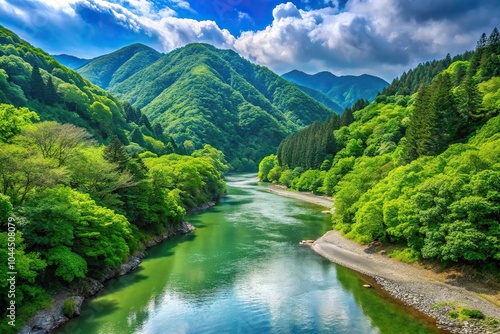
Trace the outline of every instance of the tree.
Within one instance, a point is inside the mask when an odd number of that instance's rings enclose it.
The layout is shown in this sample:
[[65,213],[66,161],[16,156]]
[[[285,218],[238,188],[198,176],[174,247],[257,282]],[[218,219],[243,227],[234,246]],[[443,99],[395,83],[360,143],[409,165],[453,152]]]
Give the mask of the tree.
[[58,161],[59,166],[63,166],[67,160],[78,148],[88,146],[92,144],[91,136],[85,129],[77,127],[71,124],[59,124],[55,122],[49,121],[35,124],[26,128],[23,133],[25,138],[32,144],[39,149],[44,158],[52,158]]
[[472,77],[468,75],[459,87],[457,91],[458,101],[458,108],[464,120],[468,122],[478,119],[481,115],[479,113],[480,108],[482,104],[482,95]]
[[33,67],[30,82],[30,95],[33,99],[37,99],[40,101],[44,101],[46,92],[46,89],[45,84],[42,77],[40,73],[40,69],[37,63]]
[[435,113],[432,105],[430,89],[428,85],[424,85],[419,90],[415,99],[413,113],[411,114],[409,124],[406,132],[407,144],[408,159],[411,160],[423,155],[432,154],[431,145],[433,125],[435,122]]
[[278,165],[277,155],[272,154],[272,155],[265,157],[259,164],[258,178],[262,181],[269,181],[268,176],[269,172],[276,166]]
[[44,100],[47,104],[51,106],[57,103],[59,99],[59,96],[53,82],[52,77],[53,76],[49,76],[47,83],[46,90],[46,92]]
[[10,142],[11,138],[20,133],[23,128],[28,125],[32,123],[32,120],[39,120],[38,115],[34,112],[25,107],[17,108],[12,105],[8,104],[0,104],[0,142]]
[[130,160],[130,157],[126,151],[122,144],[119,140],[115,135],[109,145],[104,148],[104,155],[105,159],[112,163],[118,164],[118,169],[121,173],[128,169],[128,164]]
[[37,188],[43,189],[68,180],[68,174],[66,169],[59,167],[51,159],[46,159],[38,153],[17,145],[3,144],[0,150],[0,180],[1,192],[11,197],[12,203],[20,205],[25,201],[33,190]]

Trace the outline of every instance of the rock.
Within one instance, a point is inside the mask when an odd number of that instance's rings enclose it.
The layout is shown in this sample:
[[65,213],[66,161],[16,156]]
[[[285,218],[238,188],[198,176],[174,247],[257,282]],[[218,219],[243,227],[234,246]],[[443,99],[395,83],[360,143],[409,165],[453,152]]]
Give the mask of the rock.
[[120,266],[120,270],[119,275],[122,276],[137,268],[141,262],[141,258],[140,258],[137,256],[130,256],[128,261]]
[[178,234],[186,234],[191,232],[195,230],[196,228],[191,224],[185,221],[183,221],[180,225],[176,227],[175,233]]
[[68,319],[63,312],[63,306],[65,301],[69,299],[73,300],[75,303],[75,315],[79,315],[80,313],[81,306],[84,300],[83,296],[68,296],[63,293],[54,297],[55,301],[51,307],[39,311],[29,320],[23,326],[18,333],[21,334],[44,334],[48,333],[67,321]]
[[89,285],[88,290],[84,292],[84,297],[86,298],[91,296],[95,294],[99,291],[104,287],[102,283],[97,280],[89,277],[87,281]]

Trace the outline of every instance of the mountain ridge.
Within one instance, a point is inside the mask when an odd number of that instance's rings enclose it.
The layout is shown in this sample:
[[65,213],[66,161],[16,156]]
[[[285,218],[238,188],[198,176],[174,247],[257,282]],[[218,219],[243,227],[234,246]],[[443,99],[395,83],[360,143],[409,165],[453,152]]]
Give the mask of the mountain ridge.
[[[267,68],[253,64],[231,50],[221,50],[209,44],[199,43],[192,43],[162,56],[144,68],[137,69],[127,77],[117,77],[115,73],[107,72],[116,79],[109,81],[108,91],[142,110],[151,120],[153,124],[159,123],[164,127],[167,133],[173,136],[178,145],[193,145],[197,148],[206,143],[223,150],[234,166],[251,165],[255,168],[255,163],[276,148],[279,143],[286,135],[312,123],[333,116],[334,112]],[[92,61],[78,71],[85,75],[84,68],[97,67]],[[102,57],[112,58],[114,53]],[[105,82],[98,77],[97,82]]]
[[325,95],[334,102],[341,106],[343,109],[352,106],[358,99],[365,99],[372,101],[381,90],[390,84],[379,77],[367,74],[363,74],[358,76],[352,75],[339,76],[327,71],[322,71],[315,74],[308,74],[299,70],[293,70],[282,75],[282,77],[289,81],[297,84],[303,86],[317,90]]

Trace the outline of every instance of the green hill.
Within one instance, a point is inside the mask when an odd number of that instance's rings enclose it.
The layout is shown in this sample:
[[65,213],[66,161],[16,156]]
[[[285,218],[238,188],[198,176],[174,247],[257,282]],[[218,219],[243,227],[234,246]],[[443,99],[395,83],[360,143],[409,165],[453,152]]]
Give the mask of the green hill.
[[[258,167],[260,179],[284,184],[298,190],[323,193],[335,197],[333,227],[347,236],[361,243],[368,243],[375,240],[394,243],[404,247],[391,255],[407,261],[414,261],[420,258],[433,260],[448,265],[457,264],[469,264],[488,271],[497,271],[500,266],[500,158],[500,60],[500,35],[496,28],[488,39],[484,37],[476,50],[457,57],[422,64],[396,81],[370,104],[353,111],[353,118],[343,116],[347,123],[341,127],[327,122],[315,124],[317,130],[313,131],[308,128],[284,140],[276,154],[263,159]],[[322,128],[334,128],[333,137],[328,133],[318,138]]]
[[93,59],[87,59],[79,58],[74,56],[63,54],[59,54],[61,55],[52,55],[52,57],[58,61],[61,64],[71,69],[75,70],[81,67],[91,61]]
[[[0,333],[51,331],[60,323],[47,322],[23,325],[41,308],[53,307],[71,317],[73,305],[66,300],[63,307],[54,303],[53,295],[60,294],[90,296],[91,280],[102,280],[106,272],[113,273],[132,255],[144,250],[146,241],[172,236],[183,223],[186,211],[216,200],[226,191],[223,175],[227,168],[223,153],[208,145],[187,155],[174,154],[175,145],[158,124],[153,127],[142,112],[88,81],[74,71],[63,66],[42,50],[34,47],[0,25],[0,227],[0,257],[5,264],[9,258],[7,244],[15,241],[15,296],[4,294],[0,297],[1,316],[6,319],[9,306],[15,301],[16,321],[0,323]],[[2,289],[7,288],[6,271],[1,271]]]
[[[220,50],[208,44],[191,44],[164,55],[155,62],[121,81],[115,75],[107,89],[112,93],[142,110],[151,120],[153,124],[161,124],[179,145],[184,145],[187,149],[198,148],[207,143],[223,151],[235,169],[244,169],[252,166],[264,156],[274,151],[285,136],[316,121],[326,119],[334,112],[318,102],[287,81],[266,68],[252,64],[231,50]],[[79,70],[85,75],[85,68],[99,68],[94,61]],[[106,75],[93,80],[103,83],[110,76]],[[102,58],[110,59],[115,54],[110,54]]]
[[120,49],[110,54],[97,57],[78,69],[78,72],[95,84],[104,89],[107,89],[129,77],[131,75],[150,65],[160,58],[162,54],[151,48],[142,44],[134,44]]
[[295,84],[298,88],[319,102],[323,104],[334,111],[339,114],[342,114],[343,110],[343,108],[338,104],[321,92],[315,89],[304,86],[297,84]]
[[[42,50],[34,47],[21,39],[15,34],[0,26],[0,103],[11,104],[17,107],[27,107],[37,113],[42,121],[56,121],[60,123],[70,123],[86,129],[99,141],[108,142],[113,136],[117,136],[121,142],[137,153],[145,148],[156,153],[163,153],[175,150],[175,145],[169,138],[164,135],[161,127],[153,128],[147,118],[140,110],[122,102],[114,96],[85,79],[78,73],[63,66],[53,58]],[[136,45],[135,49],[142,48]]]
[[341,106],[342,109],[352,106],[357,101],[361,99],[365,99],[372,101],[381,90],[389,84],[386,81],[378,77],[366,74],[359,76],[337,76],[329,72],[322,72],[312,75],[296,70],[293,71],[283,74],[282,77],[289,81],[299,85],[314,89],[324,94],[334,102]]

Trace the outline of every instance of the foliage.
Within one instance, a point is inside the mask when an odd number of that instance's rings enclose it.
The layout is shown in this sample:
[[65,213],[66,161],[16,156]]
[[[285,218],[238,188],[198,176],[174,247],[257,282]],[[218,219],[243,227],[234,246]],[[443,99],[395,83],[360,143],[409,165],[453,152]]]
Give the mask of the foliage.
[[66,317],[71,318],[75,315],[75,307],[76,305],[73,299],[68,299],[64,301],[63,308],[63,313]]
[[[5,226],[9,217],[16,220],[17,233],[0,232],[0,258],[4,263],[8,262],[7,243],[16,238],[16,305],[19,311],[19,326],[39,308],[47,306],[51,293],[63,287],[67,288],[91,278],[100,279],[104,271],[120,265],[132,254],[143,247],[141,243],[145,236],[163,233],[184,220],[186,210],[217,199],[225,193],[223,175],[228,169],[224,154],[210,145],[205,145],[190,156],[182,156],[172,152],[182,151],[165,132],[160,124],[152,126],[141,110],[119,100],[93,85],[74,72],[61,66],[41,50],[35,48],[0,26],[0,159],[0,225]],[[8,283],[5,271],[2,270],[0,287],[5,288]],[[0,305],[5,311],[8,300],[6,294],[0,298]],[[67,315],[73,312],[67,304]]]
[[[149,63],[146,57],[139,52],[129,60],[127,60],[135,46],[128,47],[90,62],[79,70],[93,81],[104,85],[114,94],[131,102],[134,107],[139,108],[147,115],[154,128],[158,123],[179,147],[185,145],[186,152],[176,152],[190,154],[208,144],[221,150],[227,158],[233,170],[254,170],[261,159],[275,150],[280,142],[286,135],[314,122],[331,116],[334,112],[318,102],[287,81],[281,78],[266,68],[254,65],[240,57],[235,52],[228,50],[219,50],[212,46],[204,44],[190,44],[160,57],[154,62]],[[133,129],[131,140],[147,148],[146,131],[141,127],[141,133]],[[130,65],[126,71],[122,73],[122,68],[130,62],[138,65]],[[132,120],[137,124],[139,119]]]
[[0,142],[7,142],[14,136],[20,133],[22,128],[27,125],[30,124],[32,119],[38,120],[38,116],[35,112],[31,111],[27,108],[17,108],[12,105],[8,104],[0,104]]
[[[500,267],[500,164],[500,138],[498,134],[500,127],[498,103],[500,83],[493,58],[500,56],[500,41],[495,30],[489,38],[483,36],[476,51],[457,57],[423,64],[394,81],[374,102],[352,113],[352,121],[332,132],[336,146],[329,170],[323,162],[314,169],[291,170],[279,159],[279,164],[269,164],[267,179],[273,170],[282,172],[277,181],[296,189],[310,191],[317,185],[319,190],[335,198],[335,211],[332,217],[334,228],[360,243],[367,243],[378,240],[404,245],[404,249],[391,255],[404,261],[413,261],[420,257],[448,264],[456,262],[496,268]],[[315,143],[297,142],[306,159],[304,163],[317,163],[311,153],[315,150]]]

